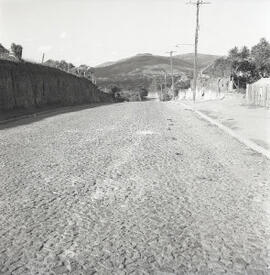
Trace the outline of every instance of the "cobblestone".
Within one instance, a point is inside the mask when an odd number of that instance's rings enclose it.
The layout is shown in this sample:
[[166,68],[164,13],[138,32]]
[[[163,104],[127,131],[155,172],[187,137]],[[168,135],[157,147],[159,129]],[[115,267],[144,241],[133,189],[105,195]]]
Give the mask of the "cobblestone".
[[54,116],[27,124],[16,125],[5,128],[1,126],[0,137],[0,274],[195,274],[270,274],[270,177],[269,160],[251,150],[196,116],[191,112],[173,104],[157,102],[140,102],[109,105]]

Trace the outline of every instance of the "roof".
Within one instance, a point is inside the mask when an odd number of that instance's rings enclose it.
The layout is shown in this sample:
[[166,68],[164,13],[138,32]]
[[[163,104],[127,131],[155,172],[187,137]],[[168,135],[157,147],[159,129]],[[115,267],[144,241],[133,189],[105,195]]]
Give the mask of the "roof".
[[267,86],[269,85],[270,87],[270,78],[261,78],[261,79],[251,85],[262,87]]

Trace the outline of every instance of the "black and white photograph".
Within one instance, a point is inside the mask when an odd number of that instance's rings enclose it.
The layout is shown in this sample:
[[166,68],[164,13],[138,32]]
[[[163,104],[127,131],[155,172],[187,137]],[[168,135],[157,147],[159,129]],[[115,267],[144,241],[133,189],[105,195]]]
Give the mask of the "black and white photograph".
[[270,275],[270,0],[0,0],[0,275],[209,275]]

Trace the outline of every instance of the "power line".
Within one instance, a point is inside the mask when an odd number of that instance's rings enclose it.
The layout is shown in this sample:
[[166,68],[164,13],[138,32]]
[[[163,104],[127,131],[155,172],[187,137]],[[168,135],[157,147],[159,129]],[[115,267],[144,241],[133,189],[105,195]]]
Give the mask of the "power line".
[[207,2],[202,0],[198,0],[195,2],[190,0],[187,4],[195,5],[196,7],[196,22],[195,39],[195,43],[194,62],[194,69],[193,90],[193,100],[195,103],[196,95],[197,86],[198,70],[198,48],[199,30],[199,18],[200,6],[206,4],[210,4],[210,2]]
[[195,44],[189,44],[179,43],[181,44],[177,44],[176,47],[183,46],[193,46]]

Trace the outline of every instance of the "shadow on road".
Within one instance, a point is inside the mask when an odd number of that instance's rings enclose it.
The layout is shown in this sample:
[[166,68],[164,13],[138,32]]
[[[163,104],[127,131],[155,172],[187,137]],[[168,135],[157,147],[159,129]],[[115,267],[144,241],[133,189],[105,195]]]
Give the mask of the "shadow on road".
[[0,130],[17,127],[23,125],[31,124],[32,123],[45,119],[49,117],[56,116],[62,114],[80,111],[86,109],[100,107],[102,106],[114,104],[115,103],[94,103],[92,104],[76,106],[70,106],[62,107],[50,108],[46,110],[42,110],[38,109],[32,110],[32,112],[18,116],[13,117],[7,120],[3,120],[0,113]]

